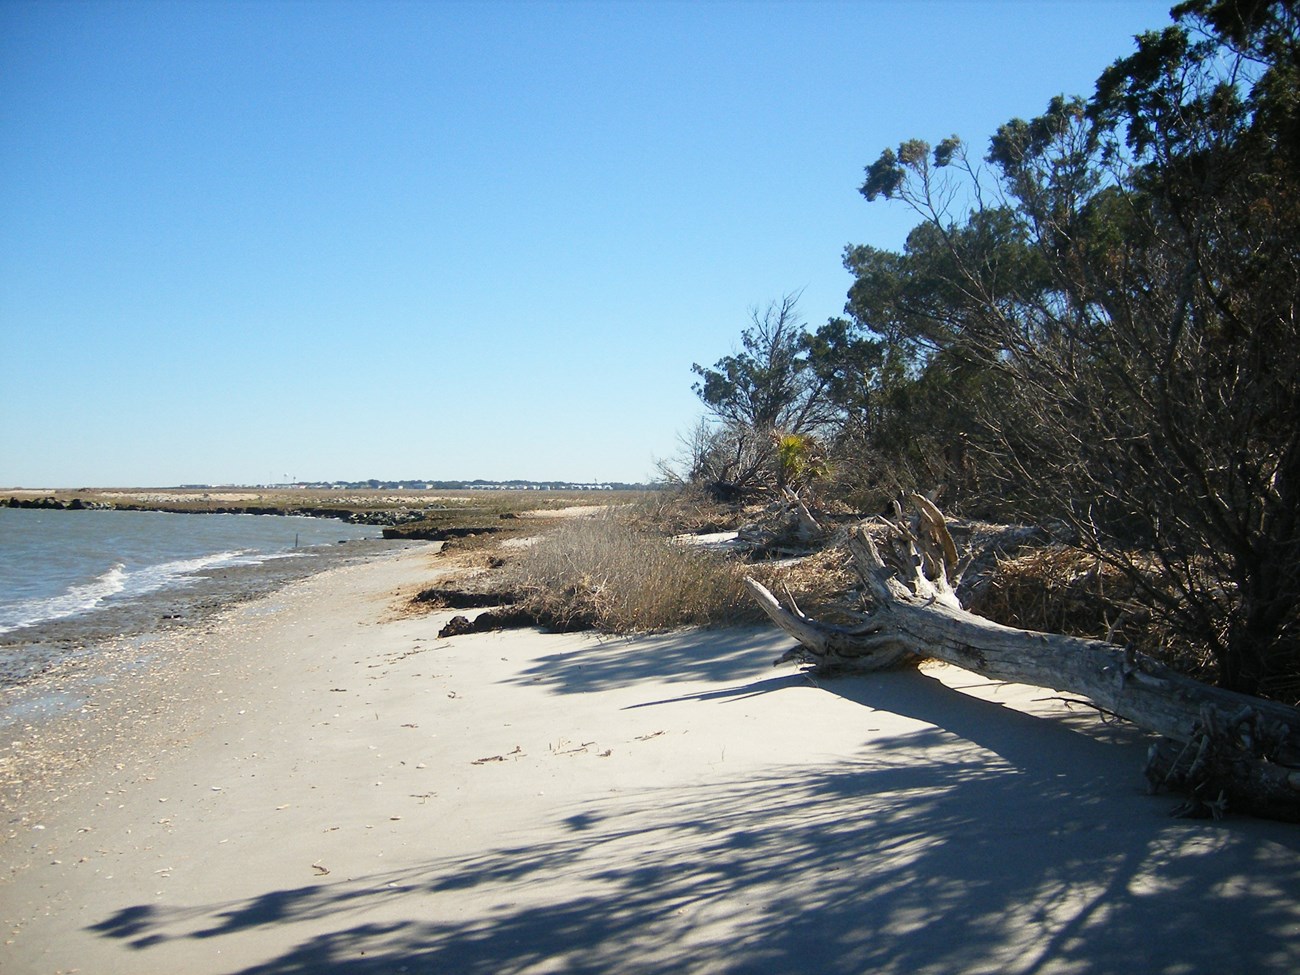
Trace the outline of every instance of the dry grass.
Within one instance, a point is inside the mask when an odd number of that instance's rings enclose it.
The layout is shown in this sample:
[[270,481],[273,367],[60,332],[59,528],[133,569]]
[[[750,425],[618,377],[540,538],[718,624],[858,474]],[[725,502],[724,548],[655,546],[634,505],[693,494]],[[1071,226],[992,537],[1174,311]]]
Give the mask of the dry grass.
[[1104,637],[1111,621],[1119,621],[1124,614],[1119,604],[1132,598],[1132,584],[1115,569],[1075,549],[1054,545],[1029,551],[1000,562],[979,603],[969,607],[972,611],[997,621],[1027,629],[1092,637]]
[[766,619],[743,585],[744,576],[753,576],[775,591],[789,593],[809,612],[827,612],[857,582],[845,552],[832,548],[803,559],[753,565],[733,556],[675,542],[661,533],[641,530],[635,512],[620,511],[563,523],[534,546],[512,554],[502,570],[502,586],[520,595],[521,605],[543,621],[560,628],[592,628],[611,633],[659,631],[688,626],[713,627],[759,623]]
[[[766,619],[743,587],[744,576],[753,576],[777,594],[791,596],[808,615],[832,623],[849,623],[859,581],[846,552],[836,545],[801,559],[749,563],[738,557],[675,542],[667,535],[724,526],[726,510],[692,497],[665,493],[646,502],[546,525],[546,533],[529,548],[502,548],[499,535],[484,537],[482,546],[443,555],[457,571],[442,583],[473,593],[489,590],[514,596],[514,607],[543,625],[563,630],[594,629],[609,633],[653,632],[691,626],[714,627],[760,623]],[[1178,639],[1166,622],[1143,600],[1140,588],[1124,573],[1071,547],[1048,546],[1027,550],[999,562],[991,580],[969,610],[995,621],[1027,629],[1105,639],[1130,646],[1196,676],[1209,677],[1205,652]],[[427,611],[443,602],[416,598],[409,611]],[[543,526],[528,518],[534,532]]]
[[849,593],[861,584],[846,550],[839,546],[834,546],[801,558],[745,566],[747,573],[779,596],[792,596],[805,614],[825,622],[844,623],[853,621],[846,611],[857,610],[857,601]]
[[[777,594],[790,594],[808,615],[830,622],[846,622],[858,579],[845,550],[835,546],[801,559],[751,564],[733,556],[672,542],[670,535],[729,528],[747,513],[716,505],[697,493],[665,491],[594,515],[545,525],[545,535],[529,548],[502,548],[500,533],[465,542],[453,557],[457,585],[469,592],[485,588],[516,595],[516,605],[544,624],[560,629],[592,628],[611,633],[659,631],[688,626],[727,626],[762,622],[764,617],[743,587],[743,577],[752,575]],[[1202,652],[1179,641],[1145,603],[1137,586],[1120,571],[1069,547],[1049,546],[1028,550],[1000,562],[990,583],[970,610],[999,622],[1028,629],[1108,639],[1133,646],[1190,673],[1203,673],[1208,662]],[[545,519],[522,518],[504,525],[537,533]],[[410,608],[428,610],[431,602]]]
[[595,628],[605,632],[622,633],[662,630],[685,626],[714,626],[760,619],[758,611],[743,589],[744,567],[718,555],[678,545],[661,536],[639,532],[612,515],[566,521],[535,545],[522,551],[502,569],[505,586],[521,595],[524,607],[558,628]]
[[[1209,654],[1179,638],[1160,613],[1154,611],[1135,582],[1120,570],[1072,547],[1052,545],[1025,552],[1000,563],[980,601],[967,608],[999,623],[1027,629],[1101,639],[1130,646],[1187,673],[1211,680]],[[1159,572],[1153,564],[1149,584],[1158,585]]]
[[736,507],[717,503],[700,486],[688,485],[678,488],[669,488],[647,493],[625,507],[621,513],[621,520],[641,531],[666,535],[701,534],[738,529],[746,518],[745,512]]
[[[837,545],[801,559],[755,564],[727,555],[673,542],[667,534],[726,527],[716,506],[698,503],[698,499],[664,495],[651,506],[628,506],[589,518],[565,520],[530,549],[512,550],[501,572],[500,588],[519,595],[519,605],[544,624],[563,629],[593,628],[612,633],[658,631],[688,626],[720,626],[762,623],[765,618],[743,588],[743,577],[751,574],[775,593],[792,596],[808,615],[832,623],[849,622],[859,581],[846,552]],[[1021,550],[1015,557],[999,561],[991,579],[968,609],[992,620],[1025,629],[1103,639],[1132,647],[1204,681],[1215,678],[1207,650],[1186,640],[1165,612],[1154,610],[1149,592],[1162,584],[1158,566],[1151,563],[1143,585],[1110,564],[1065,545]],[[992,532],[995,526],[971,525],[964,534],[967,545]]]

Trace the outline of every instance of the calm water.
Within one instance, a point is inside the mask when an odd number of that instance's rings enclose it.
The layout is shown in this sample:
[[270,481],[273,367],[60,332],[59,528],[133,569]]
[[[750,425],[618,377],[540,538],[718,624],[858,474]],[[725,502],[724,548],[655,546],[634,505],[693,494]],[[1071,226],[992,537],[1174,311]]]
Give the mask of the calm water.
[[0,633],[16,637],[25,628],[56,621],[78,619],[135,601],[152,593],[195,586],[220,569],[261,564],[271,560],[308,557],[315,546],[379,536],[377,527],[352,525],[335,520],[297,517],[119,511],[76,511],[0,508]]

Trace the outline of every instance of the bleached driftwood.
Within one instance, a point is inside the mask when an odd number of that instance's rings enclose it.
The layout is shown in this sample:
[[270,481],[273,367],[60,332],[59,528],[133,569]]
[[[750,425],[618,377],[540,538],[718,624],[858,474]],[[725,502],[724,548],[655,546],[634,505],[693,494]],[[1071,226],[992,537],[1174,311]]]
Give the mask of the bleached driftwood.
[[772,505],[760,524],[747,527],[739,532],[740,540],[750,546],[753,551],[771,554],[806,555],[816,547],[814,543],[825,537],[825,530],[802,499],[791,488],[786,487],[781,490],[781,499]]
[[836,626],[808,618],[794,605],[785,607],[758,581],[746,579],[748,589],[774,623],[800,643],[777,663],[800,659],[829,670],[876,670],[934,657],[992,678],[1050,688],[1089,699],[1096,706],[1169,740],[1152,747],[1147,772],[1154,786],[1167,786],[1192,795],[1196,809],[1217,814],[1228,808],[1300,822],[1300,730],[1300,710],[1207,685],[1177,673],[1149,657],[1104,641],[1025,630],[999,624],[964,610],[953,589],[959,557],[941,512],[924,497],[912,496],[918,515],[915,530],[899,516],[893,523],[884,554],[863,527],[852,533],[847,543],[864,586],[867,611],[852,625]]

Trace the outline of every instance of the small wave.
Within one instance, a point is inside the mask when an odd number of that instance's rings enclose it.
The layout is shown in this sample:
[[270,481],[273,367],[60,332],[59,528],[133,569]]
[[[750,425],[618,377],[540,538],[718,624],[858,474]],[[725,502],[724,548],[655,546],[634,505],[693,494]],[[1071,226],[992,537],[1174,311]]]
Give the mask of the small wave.
[[206,570],[231,566],[259,564],[275,553],[259,553],[252,549],[216,553],[198,558],[177,560],[129,570],[122,563],[118,563],[90,583],[71,587],[63,594],[51,598],[27,600],[0,610],[0,634],[41,623],[45,623],[93,612],[112,596],[130,599],[164,589],[191,585],[198,581],[196,574]]
[[4,633],[37,623],[66,618],[96,609],[106,599],[123,591],[127,584],[126,566],[121,563],[117,563],[90,583],[70,587],[67,592],[55,597],[22,601],[0,612],[0,633]]
[[257,564],[266,560],[269,554],[250,550],[240,550],[216,553],[191,559],[177,560],[139,569],[128,573],[123,593],[126,598],[133,598],[163,589],[191,585],[199,581],[195,576],[200,572],[218,568]]

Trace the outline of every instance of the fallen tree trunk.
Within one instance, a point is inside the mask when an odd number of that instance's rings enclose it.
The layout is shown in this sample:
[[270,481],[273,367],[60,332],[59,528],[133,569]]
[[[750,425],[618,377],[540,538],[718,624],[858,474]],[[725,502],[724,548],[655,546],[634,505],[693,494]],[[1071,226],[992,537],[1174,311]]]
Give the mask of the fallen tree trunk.
[[1152,747],[1146,771],[1153,787],[1166,787],[1190,795],[1189,814],[1219,814],[1228,809],[1299,822],[1300,814],[1300,710],[1207,685],[1173,671],[1153,659],[1108,642],[1019,629],[999,624],[962,609],[949,580],[959,558],[940,512],[925,498],[913,497],[920,516],[915,532],[899,518],[893,523],[885,555],[862,527],[847,542],[863,582],[868,609],[853,626],[835,626],[807,618],[792,601],[789,609],[756,580],[745,580],[750,592],[771,619],[800,643],[777,663],[803,659],[825,670],[875,670],[933,657],[992,678],[1045,687],[1088,698],[1096,706],[1169,740]]

